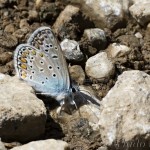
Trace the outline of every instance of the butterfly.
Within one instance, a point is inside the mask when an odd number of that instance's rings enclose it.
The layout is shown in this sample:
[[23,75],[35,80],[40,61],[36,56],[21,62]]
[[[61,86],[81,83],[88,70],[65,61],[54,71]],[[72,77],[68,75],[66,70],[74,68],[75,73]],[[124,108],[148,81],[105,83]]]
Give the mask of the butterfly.
[[73,97],[72,86],[70,82],[70,79],[67,64],[60,46],[59,43],[51,29],[52,28],[46,27],[40,27],[32,33],[28,40],[26,44],[20,44],[16,49],[14,55],[14,63],[17,76],[25,81],[33,87],[36,91],[54,98],[62,105],[63,105],[65,101],[70,102],[70,104],[73,100]]

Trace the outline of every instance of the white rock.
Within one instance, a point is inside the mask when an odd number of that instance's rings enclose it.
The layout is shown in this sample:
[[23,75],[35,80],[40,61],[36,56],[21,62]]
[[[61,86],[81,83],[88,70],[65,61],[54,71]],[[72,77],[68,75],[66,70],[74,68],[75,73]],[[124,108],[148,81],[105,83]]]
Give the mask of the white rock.
[[27,144],[10,149],[13,150],[43,150],[41,149],[46,150],[67,150],[67,149],[69,150],[69,145],[65,142],[60,140],[48,139],[49,140],[44,140],[31,142]]
[[143,37],[141,33],[140,32],[136,32],[138,33],[135,33],[135,37],[139,39],[141,39]]
[[103,146],[101,147],[100,147],[96,150],[108,150],[108,148]]
[[107,27],[112,29],[117,27],[115,26],[119,24],[121,23],[121,25],[124,18],[126,12],[127,13],[128,12],[128,8],[130,1],[126,0],[120,0],[122,1],[116,0],[73,0],[70,2],[74,3],[78,3],[82,8],[82,10],[84,13],[85,14],[92,19],[97,27],[102,28]]
[[2,141],[1,140],[0,138],[0,150],[7,150],[4,145]]
[[32,140],[37,138],[44,133],[45,129],[46,117],[46,109],[43,102],[36,97],[33,93],[33,89],[24,82],[20,80],[16,77],[11,77],[7,75],[0,74],[0,126],[0,136],[3,140],[3,138],[15,141],[27,141]]
[[104,30],[103,30],[99,28],[95,28],[91,29],[88,29],[84,30],[84,32],[83,36],[89,40],[93,47],[97,48],[98,51],[104,49],[105,49],[107,42],[106,36]]
[[106,50],[107,53],[110,58],[112,58],[113,62],[118,61],[118,59],[121,58],[119,61],[123,61],[126,62],[127,58],[126,56],[131,52],[131,49],[128,47],[124,45],[116,44],[118,43],[112,43],[114,44],[110,44],[108,48]]
[[136,4],[141,3],[146,3],[150,1],[148,0],[131,0],[133,4],[138,3]]
[[150,23],[147,25],[147,29],[146,29],[149,33],[150,31]]
[[87,60],[85,68],[86,74],[90,77],[94,79],[96,79],[100,81],[110,78],[111,74],[112,76],[115,70],[114,65],[108,57],[106,52],[101,52],[91,57]]
[[149,21],[150,23],[150,8],[149,10],[150,6],[150,2],[145,2],[147,3],[142,2],[140,3],[136,3],[129,8],[130,12],[133,17],[134,18],[138,21],[137,22],[141,24],[142,25],[144,25],[148,23]]
[[[101,104],[101,110],[99,123],[102,140],[105,145],[114,146],[117,144],[117,146],[121,146],[121,144],[125,144],[124,148],[120,148],[124,150],[128,148],[126,146],[130,144],[131,142],[137,144],[141,142],[145,142],[145,147],[143,148],[146,148],[146,140],[150,138],[150,133],[149,135],[150,129],[150,108],[150,76],[142,71],[135,70],[133,71],[127,71],[123,72],[123,74],[119,76],[117,81],[113,88],[109,91],[107,95],[102,99]],[[119,141],[118,144],[114,142]],[[137,148],[138,150],[139,146],[138,144]]]
[[77,61],[81,61],[83,58],[83,54],[80,50],[79,44],[75,41],[74,40],[64,39],[60,44],[60,45],[65,56],[68,60]]

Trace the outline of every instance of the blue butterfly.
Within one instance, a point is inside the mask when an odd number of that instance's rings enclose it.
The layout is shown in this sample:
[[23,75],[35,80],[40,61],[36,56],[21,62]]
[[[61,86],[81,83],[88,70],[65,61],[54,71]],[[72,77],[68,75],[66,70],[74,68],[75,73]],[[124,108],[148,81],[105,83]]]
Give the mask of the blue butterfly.
[[[18,76],[32,86],[36,91],[36,92],[40,92],[42,94],[50,96],[54,98],[59,102],[61,106],[65,104],[65,103],[77,105],[74,101],[74,96],[76,92],[80,93],[77,87],[72,84],[71,84],[67,65],[60,46],[59,43],[51,29],[48,27],[41,27],[36,30],[33,33],[29,38],[27,42],[27,44],[21,44],[17,47],[15,51],[14,58],[15,69]],[[82,99],[82,96],[80,96],[80,99]]]

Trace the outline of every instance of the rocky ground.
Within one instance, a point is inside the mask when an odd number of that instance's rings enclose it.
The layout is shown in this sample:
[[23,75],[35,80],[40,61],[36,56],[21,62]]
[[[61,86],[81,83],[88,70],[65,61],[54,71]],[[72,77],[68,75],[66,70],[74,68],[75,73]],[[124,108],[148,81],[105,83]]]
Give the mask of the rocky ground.
[[[9,149],[16,150],[29,150],[32,148],[36,150],[46,149],[67,150],[65,149],[78,150],[110,150],[114,149],[123,150],[150,150],[150,52],[150,4],[149,0],[131,0],[127,1],[109,0],[81,0],[83,1],[75,0],[29,0],[0,0],[0,92],[0,134],[1,140],[0,149],[5,150]],[[69,114],[62,112],[59,115],[56,113],[58,106],[55,102],[46,100],[42,97],[37,97],[31,87],[24,82],[19,80],[15,75],[13,60],[13,56],[16,46],[27,41],[32,32],[42,26],[46,26],[51,27],[58,39],[69,66],[68,66],[71,78],[75,80],[80,85],[80,89],[85,92],[83,96],[87,98],[90,102]],[[90,98],[100,105],[95,104]]]

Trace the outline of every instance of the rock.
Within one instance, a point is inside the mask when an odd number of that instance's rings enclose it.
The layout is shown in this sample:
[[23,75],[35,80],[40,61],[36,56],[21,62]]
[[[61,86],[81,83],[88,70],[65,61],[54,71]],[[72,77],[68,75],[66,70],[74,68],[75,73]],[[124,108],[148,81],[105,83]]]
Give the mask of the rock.
[[[53,26],[54,32],[59,35],[62,39],[66,38],[71,39],[76,39],[78,38],[78,34],[82,32],[85,28],[89,28],[94,27],[94,24],[86,18],[84,17],[80,11],[79,7],[71,5],[67,5],[65,8],[60,14],[57,18]],[[80,28],[80,32],[79,30]]]
[[39,20],[39,16],[37,11],[35,10],[30,10],[29,13],[28,20],[31,21],[35,21]]
[[29,28],[29,23],[28,25],[27,19],[21,19],[20,22],[19,27],[21,28],[25,28],[25,27]]
[[57,1],[56,3],[52,1],[46,1],[44,0],[40,2],[42,4],[38,4],[41,6],[37,7],[36,8],[39,15],[39,19],[38,22],[42,22],[40,21],[46,22],[50,22],[50,24],[54,22],[57,18],[60,13],[60,11],[65,7],[61,7],[63,6],[59,3]]
[[128,47],[124,45],[120,45],[116,43],[112,43],[114,44],[110,44],[108,48],[107,47],[106,51],[108,55],[113,61],[114,62],[118,61],[123,63],[124,62],[128,61],[127,60],[127,56],[131,51],[132,50]]
[[108,148],[103,146],[101,147],[100,147],[96,150],[108,150]]
[[150,23],[147,25],[147,29],[146,29],[149,33],[150,31]]
[[44,2],[42,1],[44,0],[36,0],[35,3],[35,7],[38,11]]
[[36,97],[33,93],[33,89],[24,82],[20,80],[16,77],[11,77],[7,75],[1,74],[0,75],[0,105],[0,136],[3,140],[18,141],[24,142],[37,139],[38,138],[43,134],[45,130],[46,116],[46,109],[43,102]]
[[0,32],[0,47],[9,48],[9,49],[15,47],[18,43],[18,41],[16,37],[9,33],[3,32],[4,31]]
[[4,145],[2,141],[0,139],[0,150],[7,150]]
[[85,74],[81,66],[77,65],[72,65],[74,66],[69,67],[69,70],[71,78],[72,79],[78,83],[79,84],[83,84],[85,79]]
[[142,2],[140,3],[136,3],[129,8],[130,12],[133,17],[134,18],[135,18],[137,22],[144,26],[145,25],[150,22],[150,8],[149,10],[150,6],[150,2],[144,2],[146,3]]
[[67,34],[67,35],[65,35],[65,38],[69,38],[69,32],[68,30],[68,34],[67,33],[65,30],[66,33],[64,33],[64,30],[63,32],[65,24],[67,24],[71,21],[72,21],[73,18],[79,16],[79,8],[75,6],[69,5],[60,13],[60,14],[57,18],[53,26],[54,31],[57,35],[58,33],[62,35],[63,37],[64,35],[65,34]]
[[64,39],[60,44],[60,45],[65,56],[68,60],[73,61],[78,61],[76,62],[81,61],[82,61],[84,57],[83,54],[80,49],[79,45],[76,41],[67,39]]
[[136,32],[138,33],[135,33],[135,37],[139,39],[142,39],[143,37],[141,33],[140,32]]
[[105,33],[102,29],[96,28],[92,28],[94,29],[88,29],[84,30],[84,32],[83,37],[87,39],[88,39],[92,46],[96,48],[98,51],[101,50],[105,49],[106,47],[107,41]]
[[131,48],[140,47],[140,42],[138,38],[137,38],[133,35],[122,35],[116,38],[116,40],[118,40],[120,44],[125,45]]
[[89,124],[93,131],[99,131],[99,127],[98,123],[100,114],[100,100],[96,97],[95,93],[92,89],[92,88],[88,86],[84,86],[82,85],[78,87],[80,92],[75,93],[74,98],[74,100],[76,104],[77,108],[76,107],[70,116],[68,113],[61,112],[61,115],[58,116],[55,111],[51,112],[51,116],[57,116],[57,119],[59,119],[59,121],[61,121],[66,125],[67,123],[70,128],[73,123],[75,125],[78,121],[79,120],[82,118],[86,119],[86,122],[87,120]]
[[[131,71],[127,71],[123,72],[123,74],[119,76],[117,81],[114,86],[102,100],[101,103],[100,119],[99,121],[100,131],[103,143],[111,147],[116,147],[113,149],[119,149],[117,148],[124,150],[129,149],[133,149],[137,150],[141,149],[140,144],[140,143],[145,144],[142,148],[145,149],[149,149],[148,141],[150,138],[150,133],[149,135],[150,127],[150,121],[149,123],[150,117],[150,81],[150,76],[147,74],[141,71],[135,70]],[[133,145],[128,145],[131,144]]]
[[12,60],[13,54],[12,52],[5,52],[1,54],[0,57],[0,64],[3,65],[4,65]]
[[133,4],[138,3],[146,3],[150,1],[148,0],[132,0],[132,2]]
[[89,1],[85,0],[80,1],[78,0],[73,0],[70,2],[75,3],[76,3],[81,6],[82,10],[86,16],[90,17],[90,19],[92,19],[95,24],[95,26],[102,29],[106,27],[112,29],[116,29],[122,26],[125,18],[125,15],[128,14],[128,10],[129,4],[131,2],[124,0],[125,1],[111,0],[87,0]]
[[0,0],[0,8],[4,8],[7,2],[7,0]]
[[112,76],[114,73],[115,69],[114,65],[110,59],[109,61],[109,59],[106,52],[101,52],[89,58],[86,63],[85,69],[87,76],[88,76],[92,79],[95,79],[100,81],[104,81],[105,79],[109,79],[111,75]]
[[7,32],[12,34],[15,30],[15,28],[13,24],[11,24],[13,23],[9,24],[5,27],[4,32]]
[[69,145],[65,142],[60,140],[48,139],[49,140],[44,140],[31,142],[27,144],[10,149],[13,150],[42,150],[44,147],[44,150],[69,150]]
[[23,28],[16,30],[13,34],[16,38],[20,40],[24,39],[26,35],[29,31],[29,29],[27,28]]

